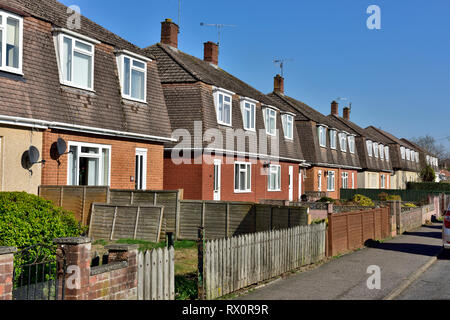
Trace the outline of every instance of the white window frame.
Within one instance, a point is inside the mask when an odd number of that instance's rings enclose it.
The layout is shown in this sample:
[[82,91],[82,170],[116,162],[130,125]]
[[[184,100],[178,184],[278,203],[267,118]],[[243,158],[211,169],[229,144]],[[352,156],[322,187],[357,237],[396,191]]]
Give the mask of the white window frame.
[[[107,186],[111,186],[111,166],[112,150],[111,145],[107,145],[88,143],[82,142],[68,141],[68,151],[72,147],[77,147],[78,150],[77,155],[77,163],[79,164],[79,157],[90,158],[94,158],[99,159],[99,166],[98,168],[99,172],[98,177],[97,186],[105,186],[100,183],[105,179],[103,179],[104,169],[102,158],[103,155],[102,150],[106,148],[109,152],[109,164],[108,176],[107,180],[108,184]],[[89,154],[81,153],[81,147],[96,148],[100,149],[98,154]],[[70,186],[70,173],[71,175],[70,157],[67,157],[67,185]],[[79,167],[78,165],[77,170],[76,182],[75,186],[79,186]]]
[[340,132],[339,135],[340,150],[343,152],[347,152],[347,134],[343,132]]
[[[129,54],[119,54],[117,57],[117,61],[119,77],[122,96],[125,99],[134,101],[138,102],[147,103],[147,71],[148,67],[147,62],[152,60],[148,59],[136,58]],[[131,96],[132,88],[132,72],[133,70],[145,73],[144,74],[144,99],[135,98]],[[130,84],[129,82],[130,93],[125,95],[124,90],[124,78],[125,58],[130,59]],[[133,62],[141,63],[145,65],[144,69],[134,66]]]
[[405,160],[406,156],[406,152],[405,147],[401,146],[403,147],[400,147],[401,155],[401,159],[404,160]]
[[[277,124],[277,112],[275,109],[268,107],[264,107],[263,114],[266,131],[266,134],[272,136],[276,136]],[[270,119],[273,119],[274,121],[274,125],[273,132],[270,130],[273,128],[269,128]]]
[[[70,35],[64,32],[60,32],[57,36],[57,44],[59,67],[60,79],[60,83],[64,85],[72,87],[90,91],[94,91],[94,81],[95,59],[95,43],[81,39],[85,37],[77,37],[73,35]],[[90,77],[91,79],[91,87],[85,87],[77,84],[73,81],[74,71],[74,52],[76,51],[80,53],[91,57],[92,65]],[[63,62],[63,48],[64,38],[69,38],[72,42],[72,55],[71,59],[72,63],[72,71],[71,69],[72,80],[68,81],[64,78],[62,62]],[[92,47],[92,52],[87,51],[76,47],[74,42],[79,42],[82,44]]]
[[379,145],[379,151],[380,159],[383,160],[384,160],[384,152],[385,148],[384,150],[384,145],[380,144]]
[[379,152],[378,143],[374,142],[373,145],[373,150],[374,156],[375,158],[379,158]]
[[380,183],[381,184],[380,188],[382,189],[386,189],[386,176],[383,174],[381,174]]
[[[281,187],[281,165],[270,165],[268,169],[268,191],[271,192],[278,192],[282,190]],[[270,184],[272,174],[275,174],[277,178],[277,183],[279,185],[272,189]]]
[[355,174],[356,173],[352,172],[352,189],[355,189]]
[[406,159],[407,161],[411,161],[411,150],[410,149],[406,149]]
[[318,135],[319,143],[320,147],[327,147],[326,134],[326,127],[319,125],[318,128]]
[[[237,193],[251,193],[251,186],[252,182],[251,175],[252,170],[251,166],[251,162],[235,162],[234,165],[234,173],[233,171],[234,177],[234,192]],[[241,169],[239,166],[239,173],[244,172],[246,173],[245,178],[246,186],[245,190],[236,189],[236,167],[237,165],[242,166],[240,165],[245,165],[245,169]],[[247,185],[247,182],[250,180],[250,185]],[[238,179],[240,176],[240,174],[238,174]],[[250,176],[250,179],[247,177]],[[240,183],[237,185],[240,186]]]
[[[284,135],[285,139],[292,140],[293,140],[294,124],[294,118],[292,115],[288,114],[283,114],[282,117],[283,127]],[[287,126],[290,122],[291,126],[290,128],[291,128],[290,132],[287,132]]]
[[[2,18],[2,22],[0,25],[0,29],[2,32],[2,38],[1,40],[2,44],[2,48],[0,48],[2,55],[2,59],[0,69],[2,71],[16,74],[23,75],[23,17],[17,15],[9,12],[4,11],[0,9],[0,15]],[[7,39],[7,18],[11,18],[19,21],[19,64],[18,68],[15,68],[6,66],[6,59],[7,55],[6,51]]]
[[390,160],[389,147],[387,146],[385,146],[385,160],[388,161]]
[[[241,107],[243,123],[244,130],[256,132],[256,102],[251,101],[247,99],[243,99],[242,101],[241,99]],[[247,127],[246,122],[246,115],[247,111],[253,119],[252,119],[250,119],[250,125],[252,122],[251,120],[253,120],[253,126],[254,127]]]
[[342,188],[344,189],[348,189],[348,181],[349,175],[348,177],[348,172],[342,172],[341,178],[342,184]]
[[356,148],[355,140],[355,136],[349,135],[351,136],[348,136],[349,151],[351,154],[355,154]]
[[[331,192],[334,191],[335,191],[335,171],[328,171],[327,178],[327,191]],[[332,187],[333,188],[330,188],[330,179],[331,177]]]
[[[216,88],[213,93],[217,120],[218,124],[221,125],[232,127],[233,120],[232,117],[233,111],[232,113],[233,105],[233,93],[230,91],[224,89],[218,88]],[[219,115],[220,115],[219,110],[219,100],[220,96],[223,96],[224,106],[225,104],[225,98],[230,98],[230,103],[226,103],[230,105],[229,111],[230,110],[229,118],[231,123],[227,123],[222,120],[220,120]],[[224,118],[222,113],[222,119]]]
[[369,140],[367,140],[366,143],[366,147],[368,154],[369,157],[372,157],[373,155],[373,141]]
[[[135,156],[143,156],[143,173],[142,175],[143,179],[142,183],[143,187],[142,189],[136,189],[139,190],[147,190],[147,176],[148,156],[148,150],[144,148],[136,148]],[[138,177],[137,175],[135,178],[135,182],[137,183]]]
[[337,131],[335,130],[329,130],[330,142],[330,148],[334,150],[338,149],[337,148]]
[[318,172],[318,191],[321,192],[322,190],[322,172],[320,169]]

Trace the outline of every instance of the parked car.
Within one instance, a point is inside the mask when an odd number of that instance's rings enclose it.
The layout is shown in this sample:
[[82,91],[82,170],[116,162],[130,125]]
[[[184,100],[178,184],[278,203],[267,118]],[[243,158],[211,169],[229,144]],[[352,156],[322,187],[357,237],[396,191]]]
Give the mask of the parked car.
[[450,250],[450,205],[447,210],[447,211],[444,212],[444,216],[443,233],[443,245],[444,249],[449,250]]

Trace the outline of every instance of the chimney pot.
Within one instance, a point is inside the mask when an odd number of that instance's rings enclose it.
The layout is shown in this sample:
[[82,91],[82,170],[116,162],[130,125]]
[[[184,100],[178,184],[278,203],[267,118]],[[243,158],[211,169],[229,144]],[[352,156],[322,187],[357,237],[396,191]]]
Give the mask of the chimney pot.
[[171,19],[167,19],[163,22],[161,22],[162,26],[161,31],[161,43],[168,45],[175,48],[178,48],[178,40],[179,26],[171,21],[173,20]]
[[284,78],[282,77],[279,74],[275,76],[274,81],[274,92],[284,94]]
[[345,120],[350,120],[350,109],[349,107],[345,107],[343,110],[343,116]]
[[216,43],[210,41],[205,43],[204,44],[204,61],[211,63],[215,65],[218,65],[219,47]]
[[339,104],[335,101],[334,100],[331,104],[331,111],[332,115],[339,116]]

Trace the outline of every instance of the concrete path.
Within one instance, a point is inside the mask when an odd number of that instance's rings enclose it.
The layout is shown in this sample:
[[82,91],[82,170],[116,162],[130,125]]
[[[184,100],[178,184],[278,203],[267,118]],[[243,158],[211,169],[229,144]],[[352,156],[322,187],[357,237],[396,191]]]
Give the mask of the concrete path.
[[[437,255],[442,250],[441,227],[440,223],[435,225],[423,227],[414,232],[408,233],[383,243],[377,243],[368,248],[335,259],[313,270],[300,273],[272,283],[238,298],[240,300],[344,300],[348,299],[365,300],[373,299],[378,300],[385,298],[394,290],[404,283],[406,279]],[[367,279],[371,276],[367,272],[367,268],[372,265],[378,265],[381,270],[381,290],[368,290],[367,285]]]

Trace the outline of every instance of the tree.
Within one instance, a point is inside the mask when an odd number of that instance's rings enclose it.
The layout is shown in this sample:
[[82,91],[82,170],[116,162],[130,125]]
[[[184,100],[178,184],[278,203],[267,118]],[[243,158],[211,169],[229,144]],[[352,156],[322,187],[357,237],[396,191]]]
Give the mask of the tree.
[[419,175],[423,182],[435,182],[436,177],[434,169],[429,165],[426,166],[426,167],[422,169]]
[[412,138],[412,141],[430,153],[440,159],[444,159],[448,157],[449,157],[449,153],[444,146],[445,145],[439,144],[437,143],[436,139],[428,135],[424,136],[423,136],[416,138]]

